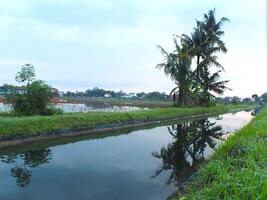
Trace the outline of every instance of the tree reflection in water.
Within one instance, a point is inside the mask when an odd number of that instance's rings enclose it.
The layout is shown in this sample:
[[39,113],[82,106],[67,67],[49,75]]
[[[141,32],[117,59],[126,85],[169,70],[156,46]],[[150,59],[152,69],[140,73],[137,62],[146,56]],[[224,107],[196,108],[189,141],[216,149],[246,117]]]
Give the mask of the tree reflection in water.
[[31,169],[34,168],[38,167],[43,164],[48,163],[52,158],[52,153],[50,149],[39,149],[41,150],[36,150],[24,152],[19,154],[11,154],[0,156],[1,162],[2,162],[15,165],[11,169],[11,176],[16,178],[16,182],[18,186],[23,187],[27,187],[31,182],[32,173]]
[[205,150],[214,149],[223,135],[222,126],[215,126],[216,122],[211,122],[207,119],[202,119],[197,121],[187,122],[180,124],[174,125],[168,128],[169,133],[173,136],[173,141],[165,147],[161,148],[160,152],[153,152],[152,155],[156,158],[161,159],[161,163],[160,167],[156,170],[152,178],[156,177],[164,171],[171,170],[171,174],[168,179],[167,184],[173,183],[178,184],[184,181],[195,172],[197,166],[201,162],[207,157]]
[[28,169],[27,169],[25,165],[22,167],[20,167],[16,166],[12,168],[11,169],[11,176],[15,177],[16,178],[16,182],[18,186],[22,187],[26,187],[30,184],[31,180],[31,178],[32,172]]
[[253,116],[257,116],[263,108],[265,106],[258,106],[260,107],[256,107],[253,111],[252,109],[251,115]]

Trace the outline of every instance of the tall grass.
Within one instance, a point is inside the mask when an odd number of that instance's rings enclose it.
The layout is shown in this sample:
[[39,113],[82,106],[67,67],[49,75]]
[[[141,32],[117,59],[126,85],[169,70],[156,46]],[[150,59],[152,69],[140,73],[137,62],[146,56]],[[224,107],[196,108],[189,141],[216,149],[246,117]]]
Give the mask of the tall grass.
[[189,183],[187,194],[179,195],[178,199],[184,195],[183,199],[263,199],[261,200],[267,199],[267,108],[266,108],[245,127],[241,129],[238,133],[233,136],[213,155],[208,164],[201,167],[195,179]]

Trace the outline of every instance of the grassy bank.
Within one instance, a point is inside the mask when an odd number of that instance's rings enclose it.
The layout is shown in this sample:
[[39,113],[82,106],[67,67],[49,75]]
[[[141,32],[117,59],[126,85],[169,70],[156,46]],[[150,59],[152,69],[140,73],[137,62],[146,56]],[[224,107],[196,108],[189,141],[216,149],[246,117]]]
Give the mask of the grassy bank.
[[215,153],[207,164],[201,167],[200,171],[192,181],[188,184],[187,191],[188,193],[181,199],[267,199],[267,108],[266,108],[245,127],[241,129],[238,133],[233,136]]
[[22,136],[38,135],[40,133],[44,132],[48,132],[60,130],[66,130],[84,128],[93,128],[102,127],[110,124],[119,123],[123,124],[143,121],[143,122],[155,120],[159,120],[169,118],[181,117],[209,113],[221,113],[226,112],[230,110],[244,108],[248,108],[248,105],[220,105],[212,107],[204,108],[199,107],[189,108],[162,108],[132,112],[122,112],[106,113],[102,112],[90,113],[78,113],[66,114],[50,116],[14,117],[0,117],[0,137],[7,137],[19,135]]

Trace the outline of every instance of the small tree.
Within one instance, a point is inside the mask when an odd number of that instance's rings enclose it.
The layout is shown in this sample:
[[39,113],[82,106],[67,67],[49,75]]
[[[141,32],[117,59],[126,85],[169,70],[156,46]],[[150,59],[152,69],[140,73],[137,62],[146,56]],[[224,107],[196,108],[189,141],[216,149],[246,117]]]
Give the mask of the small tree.
[[48,108],[48,104],[50,99],[52,95],[51,87],[47,85],[44,81],[39,80],[35,80],[35,77],[34,66],[29,64],[23,65],[21,71],[16,74],[16,80],[22,83],[26,82],[27,84],[27,92],[25,93],[18,93],[14,92],[13,94],[9,95],[7,99],[11,103],[16,114],[20,115],[24,115],[28,116],[33,115],[48,115],[53,114],[52,110]]
[[35,70],[33,65],[31,64],[26,64],[21,67],[21,71],[16,74],[15,79],[18,82],[22,83],[27,82],[27,86],[29,86],[31,82],[35,80]]
[[32,115],[47,115],[51,114],[50,110],[47,108],[49,101],[52,96],[51,88],[44,82],[39,80],[33,82],[28,86],[27,93],[21,94],[17,94],[17,93],[10,95],[8,99],[10,103],[11,103],[16,114],[21,115],[31,116]]
[[36,114],[47,115],[48,113],[47,107],[50,99],[52,96],[51,87],[47,85],[44,81],[38,80],[33,82],[32,82],[29,87],[29,93],[27,96],[27,100],[31,106],[30,107],[31,109],[30,114]]

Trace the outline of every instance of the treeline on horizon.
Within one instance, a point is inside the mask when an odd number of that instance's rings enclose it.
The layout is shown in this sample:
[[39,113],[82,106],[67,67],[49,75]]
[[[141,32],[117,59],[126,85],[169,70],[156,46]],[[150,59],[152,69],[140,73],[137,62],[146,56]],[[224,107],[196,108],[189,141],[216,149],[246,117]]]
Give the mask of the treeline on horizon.
[[[101,88],[95,87],[92,89],[88,89],[85,91],[79,91],[71,92],[73,91],[61,92],[60,90],[51,87],[52,92],[54,96],[81,98],[85,97],[88,98],[100,98],[104,97],[111,98],[128,98],[149,99],[153,99],[164,100],[169,99],[169,95],[163,92],[154,91],[152,92],[127,93],[121,90],[118,92],[110,90],[106,90]],[[8,95],[14,93],[22,93],[26,91],[27,87],[25,86],[19,86],[7,84],[3,84],[5,85],[0,86],[0,95]]]
[[[86,90],[85,92],[78,91],[74,92],[69,91],[67,92],[62,93],[63,98],[64,97],[71,98],[123,98],[145,100],[172,100],[173,98],[173,94],[169,95],[163,92],[163,93],[157,91],[145,93],[146,92],[132,93],[126,93],[121,90],[122,91],[116,92],[111,90],[107,90],[95,87],[96,88]],[[260,95],[254,94],[250,97],[240,98],[242,97],[235,96],[217,97],[214,99],[214,103],[231,104],[236,104],[243,103],[247,104],[262,103],[267,103],[267,92]]]
[[[61,92],[57,89],[53,87],[53,92],[54,96],[55,96],[70,98],[121,98],[147,100],[172,100],[173,98],[173,94],[169,95],[164,92],[155,91],[151,92],[143,92],[131,93],[127,93],[121,90],[117,92],[112,90],[103,89],[103,88],[94,87],[93,89],[88,89],[84,91],[78,91],[72,92],[74,91]],[[260,95],[254,94],[250,97],[240,98],[242,97],[235,96],[217,97],[214,99],[214,103],[222,103],[227,104],[234,103],[241,103],[252,104],[256,102],[261,103],[267,103],[267,92]],[[2,85],[4,86],[0,86],[0,95],[5,95],[15,90],[19,92],[26,89],[26,87],[24,86],[18,86],[6,84]]]
[[[119,98],[136,99],[143,100],[141,99],[148,100],[167,100],[171,101],[173,98],[173,94],[171,95],[167,95],[166,93],[162,93],[157,91],[145,93],[146,92],[134,93],[128,93],[128,94],[122,91],[116,92],[111,90],[107,90],[98,88],[93,88],[95,89],[89,89],[84,92],[79,91],[73,92],[70,91],[62,93],[63,98],[64,97],[71,98]],[[213,101],[214,103],[231,104],[236,104],[243,103],[247,104],[262,103],[267,103],[267,92],[259,96],[257,94],[253,94],[251,97],[247,97],[243,98],[236,96],[216,97]],[[106,94],[108,94],[111,96],[106,96]]]
[[165,94],[167,93],[155,91],[151,92],[127,93],[121,90],[118,92],[110,90],[106,90],[101,88],[95,87],[96,88],[86,90],[85,92],[79,91],[73,92],[69,91],[62,93],[63,97],[80,98],[120,98],[139,99],[149,99],[162,100],[166,100],[170,99],[169,96],[170,95]]

